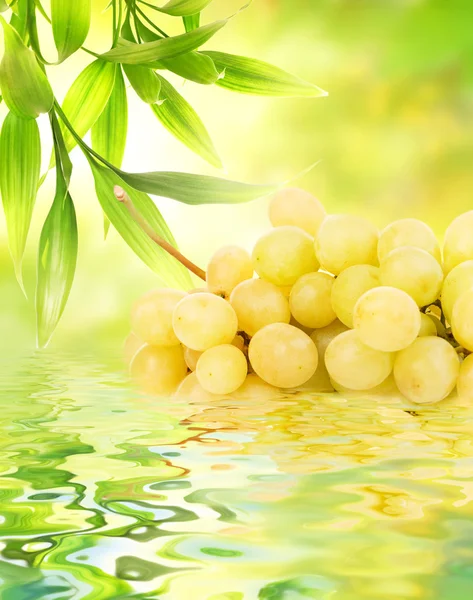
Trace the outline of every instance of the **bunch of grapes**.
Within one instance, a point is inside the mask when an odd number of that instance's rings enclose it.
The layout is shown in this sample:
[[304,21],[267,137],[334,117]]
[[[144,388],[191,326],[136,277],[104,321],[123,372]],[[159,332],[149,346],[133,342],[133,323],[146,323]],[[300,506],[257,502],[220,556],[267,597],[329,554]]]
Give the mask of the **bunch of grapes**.
[[218,395],[275,395],[280,390],[304,389],[319,392],[374,389],[391,380],[402,395],[414,403],[432,403],[444,399],[457,387],[459,395],[473,400],[473,314],[473,210],[457,217],[446,230],[443,253],[433,232],[424,222],[412,218],[395,221],[379,232],[367,219],[349,215],[327,215],[320,201],[301,189],[285,189],[275,194],[270,202],[269,215],[273,228],[257,241],[251,257],[244,249],[234,246],[221,247],[211,258],[206,273],[206,287],[187,292],[163,288],[149,292],[135,304],[132,314],[132,332],[126,343],[132,376],[147,392],[195,397]]

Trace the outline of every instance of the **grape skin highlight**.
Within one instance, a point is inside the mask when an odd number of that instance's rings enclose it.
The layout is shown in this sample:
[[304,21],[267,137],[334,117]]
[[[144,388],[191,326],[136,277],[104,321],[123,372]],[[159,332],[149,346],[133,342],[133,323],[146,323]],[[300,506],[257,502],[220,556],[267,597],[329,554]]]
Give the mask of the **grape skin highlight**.
[[296,321],[305,327],[314,328],[320,328],[328,325],[335,320],[336,315],[332,307],[331,299],[332,289],[334,283],[334,279],[330,274],[319,272],[303,275],[294,285],[291,291],[289,299],[289,304],[291,312]]
[[383,286],[369,290],[360,298],[355,306],[353,322],[362,342],[375,349],[386,352],[393,352],[401,350],[413,342],[419,334],[421,323],[420,311],[412,298],[405,292],[396,288]]
[[316,370],[318,362],[318,353],[315,345],[308,335],[295,327],[287,324],[276,323],[267,326],[256,333],[249,345],[249,357],[251,365],[258,376],[271,385],[281,388],[292,388],[300,386],[309,380]]
[[394,376],[396,384],[403,395],[412,402],[421,404],[441,401],[451,393],[455,387],[460,368],[459,358],[451,345],[444,339],[437,337],[419,337],[407,348],[397,354],[394,365]]
[[350,330],[335,337],[329,344],[325,353],[325,364],[330,377],[340,385],[353,390],[368,390],[380,384],[392,373],[394,357],[393,353],[382,352],[369,347],[361,341],[356,331]]
[[367,291],[375,287],[379,286],[379,268],[371,265],[355,265],[344,270],[340,274],[335,280],[332,290],[331,299],[332,306],[339,320],[343,322],[348,327],[353,328],[353,313],[355,305],[359,298]]
[[290,226],[296,226],[306,231],[310,236],[315,237],[322,222],[326,215],[323,205],[313,196],[304,190],[296,188],[285,188],[275,193],[272,198],[269,207],[269,217],[271,222],[274,227],[289,225]]

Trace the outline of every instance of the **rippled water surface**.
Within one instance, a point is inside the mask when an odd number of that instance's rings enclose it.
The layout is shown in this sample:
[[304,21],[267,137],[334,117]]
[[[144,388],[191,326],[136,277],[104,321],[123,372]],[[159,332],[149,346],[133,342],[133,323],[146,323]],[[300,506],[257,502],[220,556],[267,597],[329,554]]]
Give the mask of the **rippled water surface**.
[[353,600],[411,599],[466,600],[473,597],[473,409],[452,400],[435,407],[411,407],[391,398],[296,395],[268,400],[223,400],[210,404],[171,399],[161,400],[140,396],[128,385],[120,367],[90,358],[49,354],[5,361],[1,363],[0,546],[1,599],[6,600],[97,600],[135,598],[173,600],[308,599]]

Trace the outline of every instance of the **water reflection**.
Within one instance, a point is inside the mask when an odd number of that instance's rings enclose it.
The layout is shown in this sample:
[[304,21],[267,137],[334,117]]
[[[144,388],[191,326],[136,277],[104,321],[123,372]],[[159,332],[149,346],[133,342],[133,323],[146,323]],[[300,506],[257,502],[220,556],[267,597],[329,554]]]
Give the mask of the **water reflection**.
[[473,595],[473,409],[451,399],[436,407],[412,407],[387,394],[362,396],[296,394],[272,399],[226,399],[210,402],[150,398],[139,395],[128,386],[117,365],[100,363],[94,358],[42,355],[3,363],[1,373],[0,503],[2,600],[122,599],[126,598],[214,600],[265,599],[377,600],[381,599],[464,600]]

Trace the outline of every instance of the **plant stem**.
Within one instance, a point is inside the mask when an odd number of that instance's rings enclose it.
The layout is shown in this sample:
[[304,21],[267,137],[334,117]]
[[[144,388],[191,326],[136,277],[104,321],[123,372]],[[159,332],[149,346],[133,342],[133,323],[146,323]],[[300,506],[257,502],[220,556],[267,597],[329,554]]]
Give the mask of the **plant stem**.
[[176,259],[189,270],[205,282],[206,280],[206,273],[184,256],[175,248],[164,239],[158,235],[154,231],[136,209],[132,201],[126,192],[119,186],[114,186],[114,192],[115,196],[119,202],[123,203],[132,218],[148,236],[158,245]]
[[165,37],[169,37],[169,35],[157,26],[146,14],[138,5],[136,5],[136,9],[145,20],[159,33],[163,36]]

